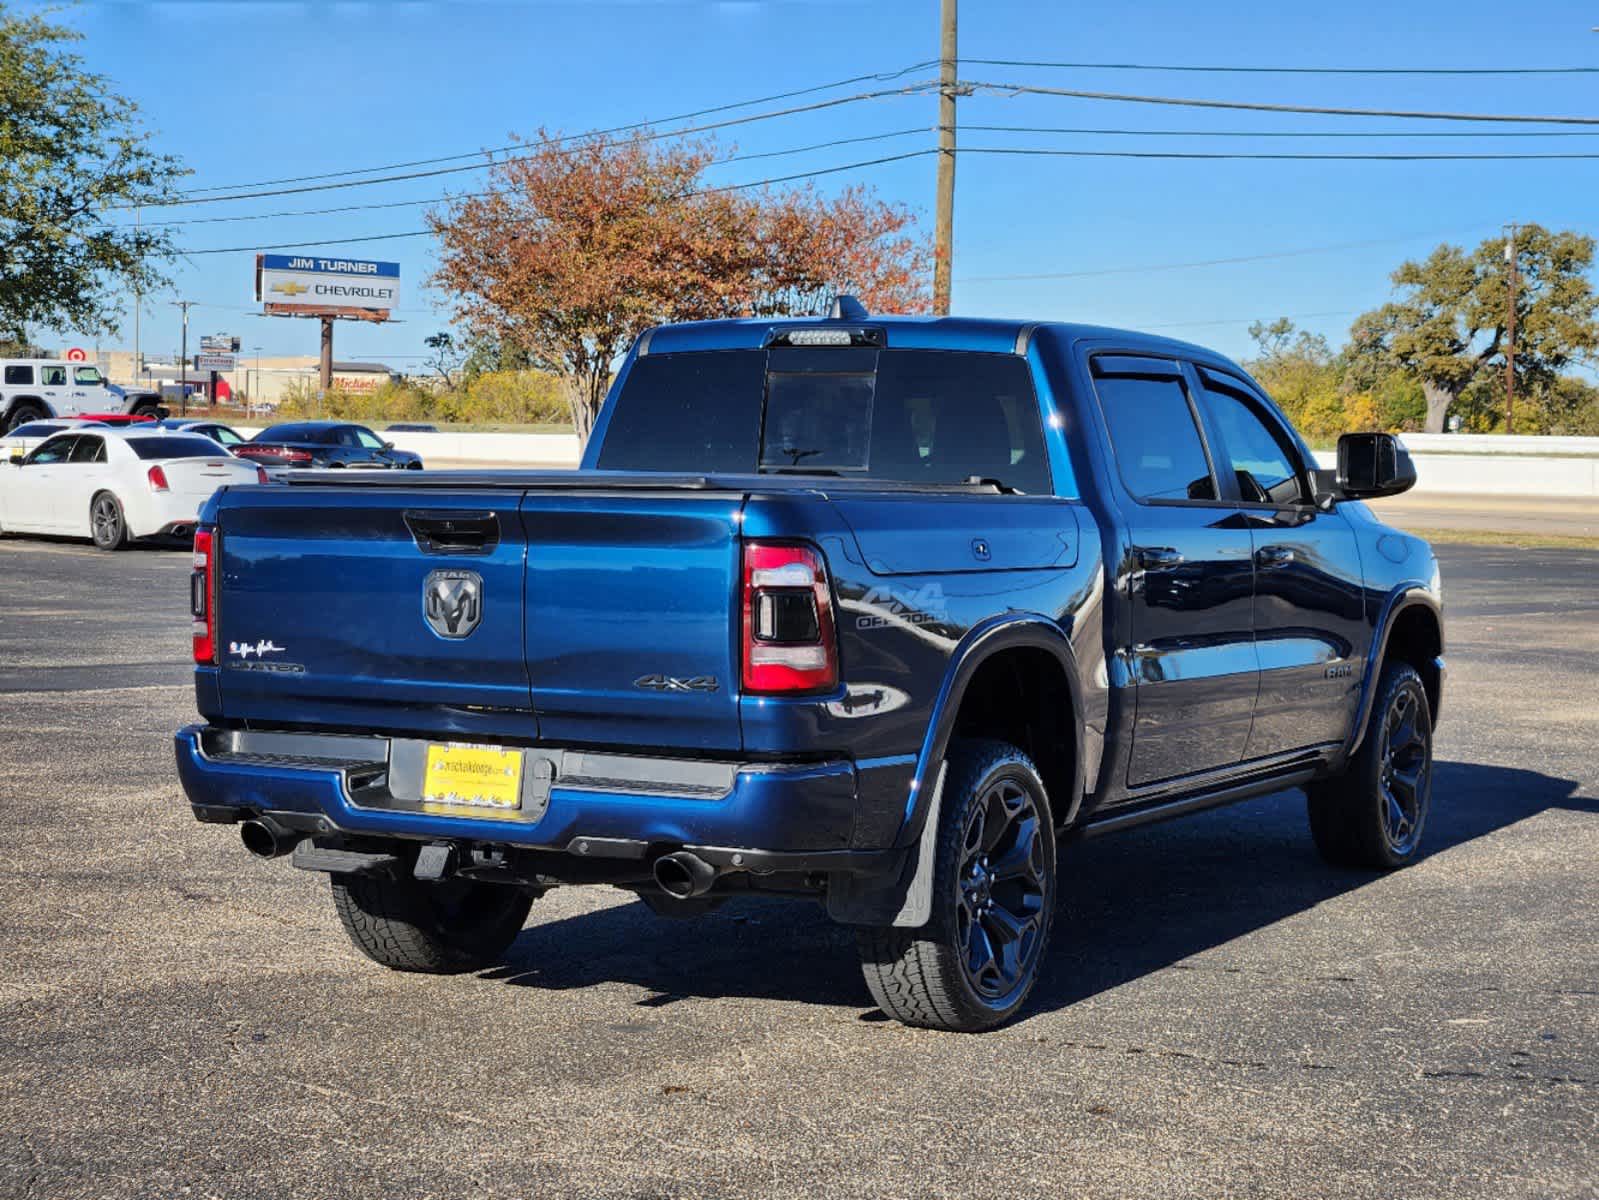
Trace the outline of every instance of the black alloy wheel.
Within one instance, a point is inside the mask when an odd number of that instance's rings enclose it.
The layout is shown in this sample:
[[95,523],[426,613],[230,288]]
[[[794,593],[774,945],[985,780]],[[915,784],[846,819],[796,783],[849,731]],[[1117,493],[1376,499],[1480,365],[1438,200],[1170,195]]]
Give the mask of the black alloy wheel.
[[1424,824],[1430,799],[1431,739],[1423,733],[1425,698],[1411,689],[1401,689],[1395,695],[1384,717],[1379,782],[1382,799],[1382,831],[1389,847],[1396,855],[1407,856],[1415,850]]
[[126,523],[122,508],[116,497],[109,493],[99,493],[91,503],[91,536],[96,547],[102,550],[113,551],[123,548],[127,541]]
[[1306,786],[1310,827],[1316,847],[1326,861],[1337,865],[1386,870],[1404,866],[1417,858],[1430,808],[1433,766],[1431,709],[1423,680],[1412,665],[1394,661],[1383,668],[1363,742],[1340,773]]
[[967,978],[976,993],[995,1001],[1012,993],[1034,970],[1043,939],[1044,913],[1051,900],[1043,858],[1044,848],[1038,805],[1031,793],[1014,777],[1002,777],[994,781],[967,816],[958,876],[957,931]]

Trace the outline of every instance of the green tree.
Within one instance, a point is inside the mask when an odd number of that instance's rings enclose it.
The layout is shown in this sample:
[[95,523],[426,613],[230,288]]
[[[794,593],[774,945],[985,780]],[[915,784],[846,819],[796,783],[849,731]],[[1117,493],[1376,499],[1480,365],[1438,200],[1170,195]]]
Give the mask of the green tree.
[[108,80],[87,70],[82,58],[67,49],[80,35],[39,15],[18,15],[0,2],[0,337],[26,342],[30,327],[70,328],[89,335],[116,332],[123,297],[128,291],[149,292],[166,283],[162,268],[174,255],[169,231],[159,227],[133,228],[132,208],[171,200],[175,181],[187,173],[174,158],[152,152],[134,104],[113,91]]
[[[1400,367],[1420,381],[1426,403],[1425,430],[1441,433],[1451,408],[1475,381],[1504,361],[1509,279],[1503,237],[1484,241],[1474,252],[1441,244],[1424,261],[1406,261],[1391,275],[1403,298],[1358,317],[1352,326],[1350,355],[1384,370]],[[1530,387],[1547,386],[1567,366],[1587,358],[1599,345],[1599,302],[1586,275],[1594,260],[1595,239],[1570,231],[1553,232],[1533,223],[1521,228],[1516,240],[1520,284],[1517,301],[1516,370]]]
[[1269,323],[1255,322],[1248,330],[1257,347],[1257,356],[1243,363],[1305,436],[1317,441],[1334,438],[1344,430],[1344,404],[1340,389],[1340,373],[1335,356],[1324,336],[1297,329],[1287,317]]
[[453,335],[447,331],[441,331],[424,338],[424,344],[431,353],[424,361],[424,366],[439,377],[443,387],[454,388],[457,376],[466,358],[466,353],[459,348]]

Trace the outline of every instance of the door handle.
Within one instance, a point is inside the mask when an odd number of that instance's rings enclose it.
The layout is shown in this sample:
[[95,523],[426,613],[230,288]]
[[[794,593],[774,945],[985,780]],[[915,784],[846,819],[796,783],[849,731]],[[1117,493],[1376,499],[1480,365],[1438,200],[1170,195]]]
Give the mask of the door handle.
[[1171,547],[1135,547],[1133,553],[1138,563],[1144,570],[1173,568],[1184,563],[1184,557],[1180,551]]
[[1280,546],[1265,546],[1257,550],[1254,555],[1256,566],[1262,569],[1273,569],[1285,567],[1293,563],[1295,559],[1295,553],[1292,548]]
[[403,518],[417,545],[426,554],[489,554],[500,544],[499,519],[495,513],[463,512],[425,512],[409,510],[404,512]]

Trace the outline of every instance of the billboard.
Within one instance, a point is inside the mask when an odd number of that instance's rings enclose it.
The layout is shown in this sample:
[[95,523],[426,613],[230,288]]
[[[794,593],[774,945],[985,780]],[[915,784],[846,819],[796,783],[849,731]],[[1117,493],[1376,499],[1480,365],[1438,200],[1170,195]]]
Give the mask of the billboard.
[[262,303],[264,314],[347,318],[379,321],[388,320],[399,299],[399,267],[397,263],[304,255],[258,254],[256,258],[256,299]]
[[194,368],[198,371],[210,371],[229,372],[236,369],[236,359],[233,354],[201,353],[193,357]]

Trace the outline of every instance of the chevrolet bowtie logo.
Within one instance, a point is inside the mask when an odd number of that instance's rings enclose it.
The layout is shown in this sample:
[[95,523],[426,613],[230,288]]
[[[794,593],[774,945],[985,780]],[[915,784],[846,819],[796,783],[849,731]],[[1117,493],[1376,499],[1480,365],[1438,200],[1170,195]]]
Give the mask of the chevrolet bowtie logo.
[[272,285],[270,289],[272,292],[287,295],[292,297],[306,292],[310,289],[305,286],[291,280],[290,282]]

